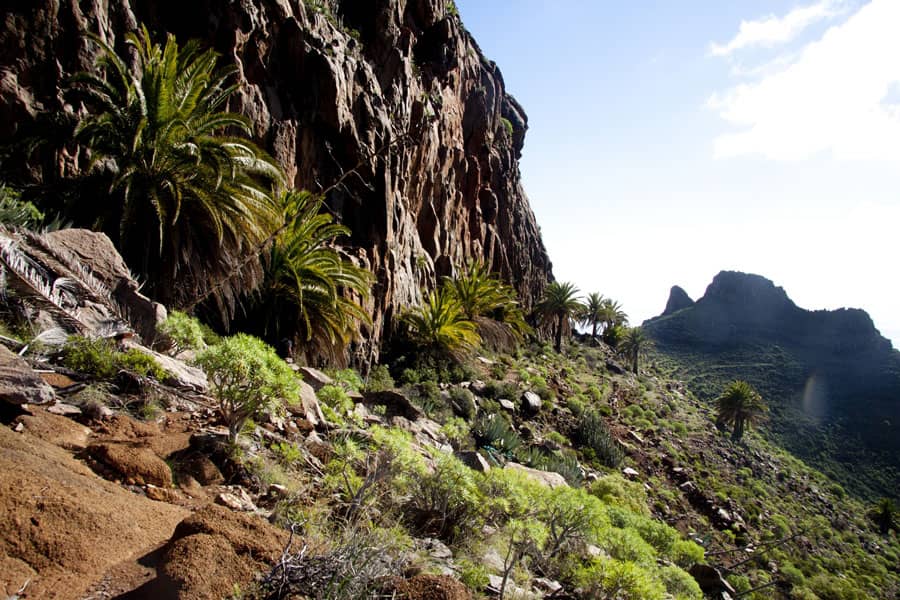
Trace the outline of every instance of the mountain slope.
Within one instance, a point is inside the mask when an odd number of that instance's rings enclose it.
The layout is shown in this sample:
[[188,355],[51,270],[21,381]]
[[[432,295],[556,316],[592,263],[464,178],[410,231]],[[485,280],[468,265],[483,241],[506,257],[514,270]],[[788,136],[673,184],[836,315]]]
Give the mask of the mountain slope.
[[879,334],[869,316],[860,309],[807,311],[795,305],[783,290],[761,276],[734,272],[719,272],[701,299],[643,323],[660,353],[672,362],[678,377],[685,379],[697,395],[708,401],[718,396],[727,381],[742,377],[758,388],[772,407],[771,429],[785,446],[868,497],[896,495],[900,485],[900,437],[896,428],[900,420],[900,354]]

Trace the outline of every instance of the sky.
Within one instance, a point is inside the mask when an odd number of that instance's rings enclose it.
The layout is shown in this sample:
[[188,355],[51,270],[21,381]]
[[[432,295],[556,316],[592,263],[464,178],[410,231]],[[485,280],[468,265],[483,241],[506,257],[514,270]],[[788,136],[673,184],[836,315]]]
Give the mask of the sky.
[[761,274],[781,286],[798,305],[806,309],[864,308],[884,335],[900,347],[900,280],[897,276],[898,228],[900,224],[900,34],[900,0],[822,0],[818,1],[720,0],[455,0],[463,21],[487,57],[500,66],[507,88],[529,115],[529,128],[520,165],[525,186],[558,280],[574,282],[584,293],[597,292],[621,302],[634,325],[663,311],[671,285],[680,285],[696,300],[721,269]]

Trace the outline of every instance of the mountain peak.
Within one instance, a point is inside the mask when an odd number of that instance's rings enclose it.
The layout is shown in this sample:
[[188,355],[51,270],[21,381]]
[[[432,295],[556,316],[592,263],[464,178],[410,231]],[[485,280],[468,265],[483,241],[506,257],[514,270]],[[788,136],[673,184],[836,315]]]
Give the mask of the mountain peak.
[[673,285],[671,289],[667,303],[664,311],[663,316],[671,314],[685,308],[692,306],[694,302],[686,292],[684,289],[677,285]]
[[725,304],[733,304],[752,307],[757,311],[789,308],[797,308],[790,299],[783,288],[777,286],[770,280],[759,275],[733,271],[722,271],[714,277],[712,282],[707,288],[702,300],[708,302],[713,302]]

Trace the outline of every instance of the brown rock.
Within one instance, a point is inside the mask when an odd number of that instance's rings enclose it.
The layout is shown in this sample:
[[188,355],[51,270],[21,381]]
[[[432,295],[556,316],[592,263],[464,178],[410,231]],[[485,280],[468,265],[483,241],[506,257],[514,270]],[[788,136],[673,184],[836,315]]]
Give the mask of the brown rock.
[[55,395],[53,390],[31,367],[25,360],[12,352],[0,344],[0,400],[12,404],[46,404],[55,401]]
[[36,408],[31,414],[19,417],[16,421],[24,425],[24,430],[34,436],[52,444],[71,450],[80,450],[86,447],[91,430],[66,417],[55,415],[44,410]]
[[121,443],[100,443],[89,446],[88,452],[91,456],[113,470],[127,481],[132,481],[138,485],[151,484],[160,487],[171,487],[173,483],[172,473],[167,463],[157,456],[153,451],[146,447]]
[[252,579],[255,571],[253,561],[244,559],[237,554],[227,538],[221,535],[200,533],[176,540],[170,543],[163,556],[161,565],[158,569],[162,596],[176,598],[180,600],[205,600],[213,598],[228,598],[233,594],[235,585],[246,586]]
[[447,575],[436,575],[420,574],[408,579],[393,578],[387,585],[387,593],[393,592],[400,598],[411,600],[471,600],[472,596],[467,587],[454,578]]
[[218,485],[224,483],[224,477],[217,465],[208,457],[199,453],[190,459],[183,466],[186,472],[197,480],[202,485]]
[[239,555],[248,557],[257,562],[268,563],[280,556],[289,536],[288,532],[277,528],[259,517],[243,513],[234,512],[222,506],[210,503],[179,523],[172,535],[172,542],[200,533],[223,536]]

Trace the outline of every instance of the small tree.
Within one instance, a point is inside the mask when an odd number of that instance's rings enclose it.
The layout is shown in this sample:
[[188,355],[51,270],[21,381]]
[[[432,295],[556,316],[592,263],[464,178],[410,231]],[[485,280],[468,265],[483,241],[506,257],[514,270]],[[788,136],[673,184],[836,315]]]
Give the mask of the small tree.
[[229,440],[235,440],[247,420],[266,409],[278,410],[283,408],[282,403],[296,398],[299,392],[299,386],[295,375],[284,361],[278,357],[273,349],[257,338],[244,334],[238,334],[227,338],[203,351],[197,358],[197,363],[207,374],[214,397],[218,400],[220,416],[229,429]]
[[765,419],[768,409],[759,393],[755,391],[748,382],[740,380],[734,380],[716,400],[718,413],[717,424],[721,426],[733,426],[732,439],[736,441],[740,440],[747,425],[760,422]]
[[578,298],[579,289],[571,282],[551,282],[545,290],[543,298],[538,305],[537,309],[543,321],[552,323],[554,327],[554,347],[557,352],[561,352],[562,339],[564,332],[570,329],[569,320],[581,312],[582,306]]
[[647,351],[652,344],[652,340],[648,338],[641,327],[627,329],[617,347],[620,352],[629,360],[631,367],[633,373],[638,374],[640,357]]
[[880,532],[885,535],[891,530],[900,531],[900,514],[893,500],[889,498],[881,498],[875,507],[869,512],[869,516],[877,526]]

